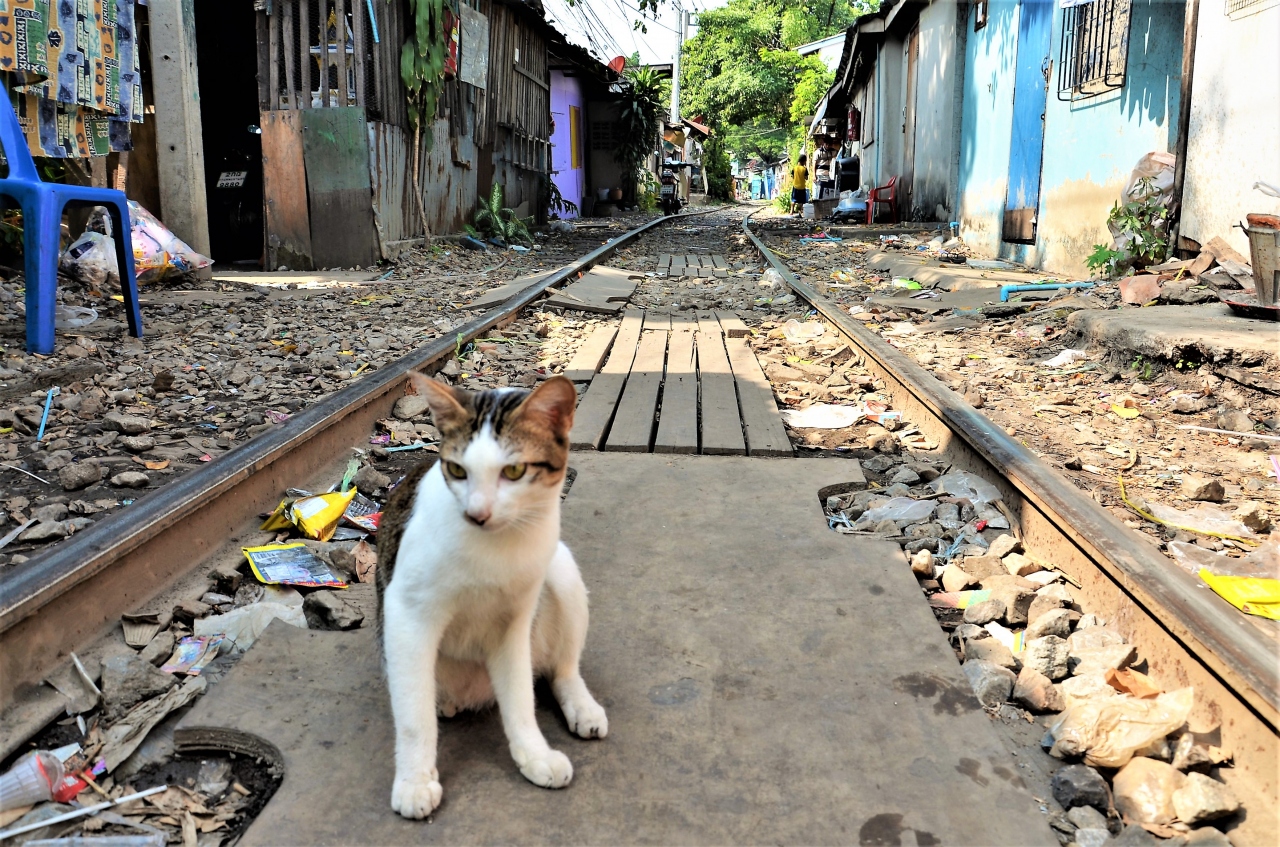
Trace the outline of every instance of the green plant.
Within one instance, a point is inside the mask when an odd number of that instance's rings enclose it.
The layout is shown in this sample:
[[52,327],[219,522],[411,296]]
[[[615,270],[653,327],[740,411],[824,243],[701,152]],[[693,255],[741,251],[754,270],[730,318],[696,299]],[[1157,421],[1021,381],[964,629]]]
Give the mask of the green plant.
[[1104,245],[1094,245],[1094,252],[1086,260],[1086,265],[1090,271],[1091,275],[1110,276],[1115,273],[1117,264],[1125,256],[1122,252],[1114,250]]
[[1155,377],[1154,364],[1146,360],[1143,356],[1139,356],[1134,359],[1129,368],[1138,372],[1139,379],[1143,381],[1149,381]]
[[472,235],[490,238],[499,238],[505,242],[531,243],[532,239],[528,227],[528,220],[521,220],[513,210],[503,206],[503,187],[495,182],[487,200],[482,200],[473,218],[473,226],[468,226],[467,231]]
[[616,132],[621,141],[614,151],[614,157],[625,175],[629,176],[633,184],[622,186],[625,193],[630,192],[648,158],[658,146],[665,87],[657,71],[648,66],[626,71],[620,83],[623,90],[620,112]]
[[729,200],[733,195],[733,182],[728,153],[724,140],[714,135],[705,142],[703,150],[702,163],[706,171],[708,186],[708,194],[712,199]]
[[1168,211],[1152,177],[1140,178],[1129,195],[1131,199],[1123,204],[1117,201],[1108,215],[1108,226],[1114,235],[1115,251],[1103,245],[1095,245],[1094,253],[1086,261],[1092,271],[1105,268],[1111,275],[1126,267],[1144,267],[1165,261],[1169,252]]
[[640,172],[640,182],[638,188],[637,200],[641,210],[645,212],[655,212],[658,208],[658,200],[660,184],[655,176],[650,172],[646,170]]
[[541,174],[539,182],[541,206],[554,219],[559,218],[562,213],[576,214],[579,207],[574,203],[565,199],[554,181],[547,174]]
[[[406,90],[408,115],[414,130],[413,187],[424,231],[429,241],[430,233],[420,181],[420,161],[423,136],[422,123],[434,119],[440,94],[445,81],[444,69],[447,52],[445,18],[446,0],[407,0],[412,30],[401,49],[400,62],[400,74]],[[429,131],[426,135],[426,145],[430,148],[433,137]]]

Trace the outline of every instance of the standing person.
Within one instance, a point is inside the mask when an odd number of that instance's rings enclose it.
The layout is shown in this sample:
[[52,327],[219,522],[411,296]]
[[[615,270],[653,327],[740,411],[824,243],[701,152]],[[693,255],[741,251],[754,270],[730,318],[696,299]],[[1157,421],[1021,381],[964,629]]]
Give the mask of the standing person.
[[808,200],[808,192],[807,188],[808,180],[807,157],[804,153],[798,157],[797,164],[792,170],[792,178],[791,213],[798,213]]

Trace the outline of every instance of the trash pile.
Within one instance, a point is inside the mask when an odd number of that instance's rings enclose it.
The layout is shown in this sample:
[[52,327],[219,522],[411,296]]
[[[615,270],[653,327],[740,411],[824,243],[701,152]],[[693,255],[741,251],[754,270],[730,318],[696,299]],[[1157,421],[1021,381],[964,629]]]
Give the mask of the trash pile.
[[861,460],[871,488],[827,497],[826,512],[831,529],[848,534],[868,534],[900,543],[940,625],[946,630],[978,701],[989,710],[1008,710],[1011,704],[1047,717],[1043,748],[1066,763],[1053,774],[1052,794],[1066,812],[1049,818],[1063,844],[1102,845],[1129,827],[1139,827],[1160,838],[1192,836],[1195,844],[1229,844],[1217,825],[1228,824],[1241,806],[1229,787],[1214,777],[1218,768],[1231,766],[1232,753],[1215,745],[1216,733],[1193,733],[1185,726],[1195,698],[1191,687],[1166,691],[1137,669],[1138,648],[1098,617],[1081,609],[1072,579],[1049,563],[1025,555],[1020,529],[995,486],[978,475],[945,467],[932,459],[884,454]]
[[[244,772],[257,788],[249,790],[237,778],[246,760],[201,760],[195,780],[136,791],[155,770],[174,767],[171,716],[202,695],[275,620],[299,628],[346,631],[364,625],[365,605],[343,596],[349,585],[374,581],[378,553],[369,539],[378,532],[382,503],[360,492],[384,496],[393,485],[367,456],[350,460],[343,476],[325,493],[291,489],[260,526],[271,542],[243,547],[244,563],[217,567],[205,582],[207,589],[198,599],[186,599],[165,607],[146,607],[121,619],[124,646],[116,644],[93,666],[73,655],[73,663],[46,681],[65,698],[68,718],[36,740],[36,746],[12,765],[0,793],[0,839],[41,831],[126,834],[138,840],[119,844],[195,843],[204,833],[234,833],[267,799],[257,797],[270,774]],[[157,743],[152,735],[161,724],[169,727]],[[39,746],[42,739],[56,737],[58,747]],[[401,447],[370,447],[385,456]],[[417,440],[408,450],[423,450],[427,445]]]

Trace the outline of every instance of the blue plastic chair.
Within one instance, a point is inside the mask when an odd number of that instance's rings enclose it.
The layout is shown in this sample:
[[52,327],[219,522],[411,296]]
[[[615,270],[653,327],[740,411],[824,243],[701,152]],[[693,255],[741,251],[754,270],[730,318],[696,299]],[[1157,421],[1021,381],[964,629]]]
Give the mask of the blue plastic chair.
[[0,143],[8,163],[8,175],[0,179],[0,194],[13,198],[21,207],[23,215],[26,286],[26,348],[28,352],[50,354],[54,351],[57,272],[60,253],[61,217],[68,204],[104,206],[110,216],[130,335],[142,338],[142,323],[139,306],[127,198],[121,191],[81,186],[46,183],[40,179],[7,91],[0,86]]

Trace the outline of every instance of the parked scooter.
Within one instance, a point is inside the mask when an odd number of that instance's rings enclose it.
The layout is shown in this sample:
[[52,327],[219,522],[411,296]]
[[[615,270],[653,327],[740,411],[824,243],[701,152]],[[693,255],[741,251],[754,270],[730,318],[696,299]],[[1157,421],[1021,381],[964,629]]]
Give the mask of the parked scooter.
[[664,167],[660,175],[660,188],[659,197],[661,210],[667,215],[678,213],[681,206],[681,201],[677,192],[677,181],[673,170]]

